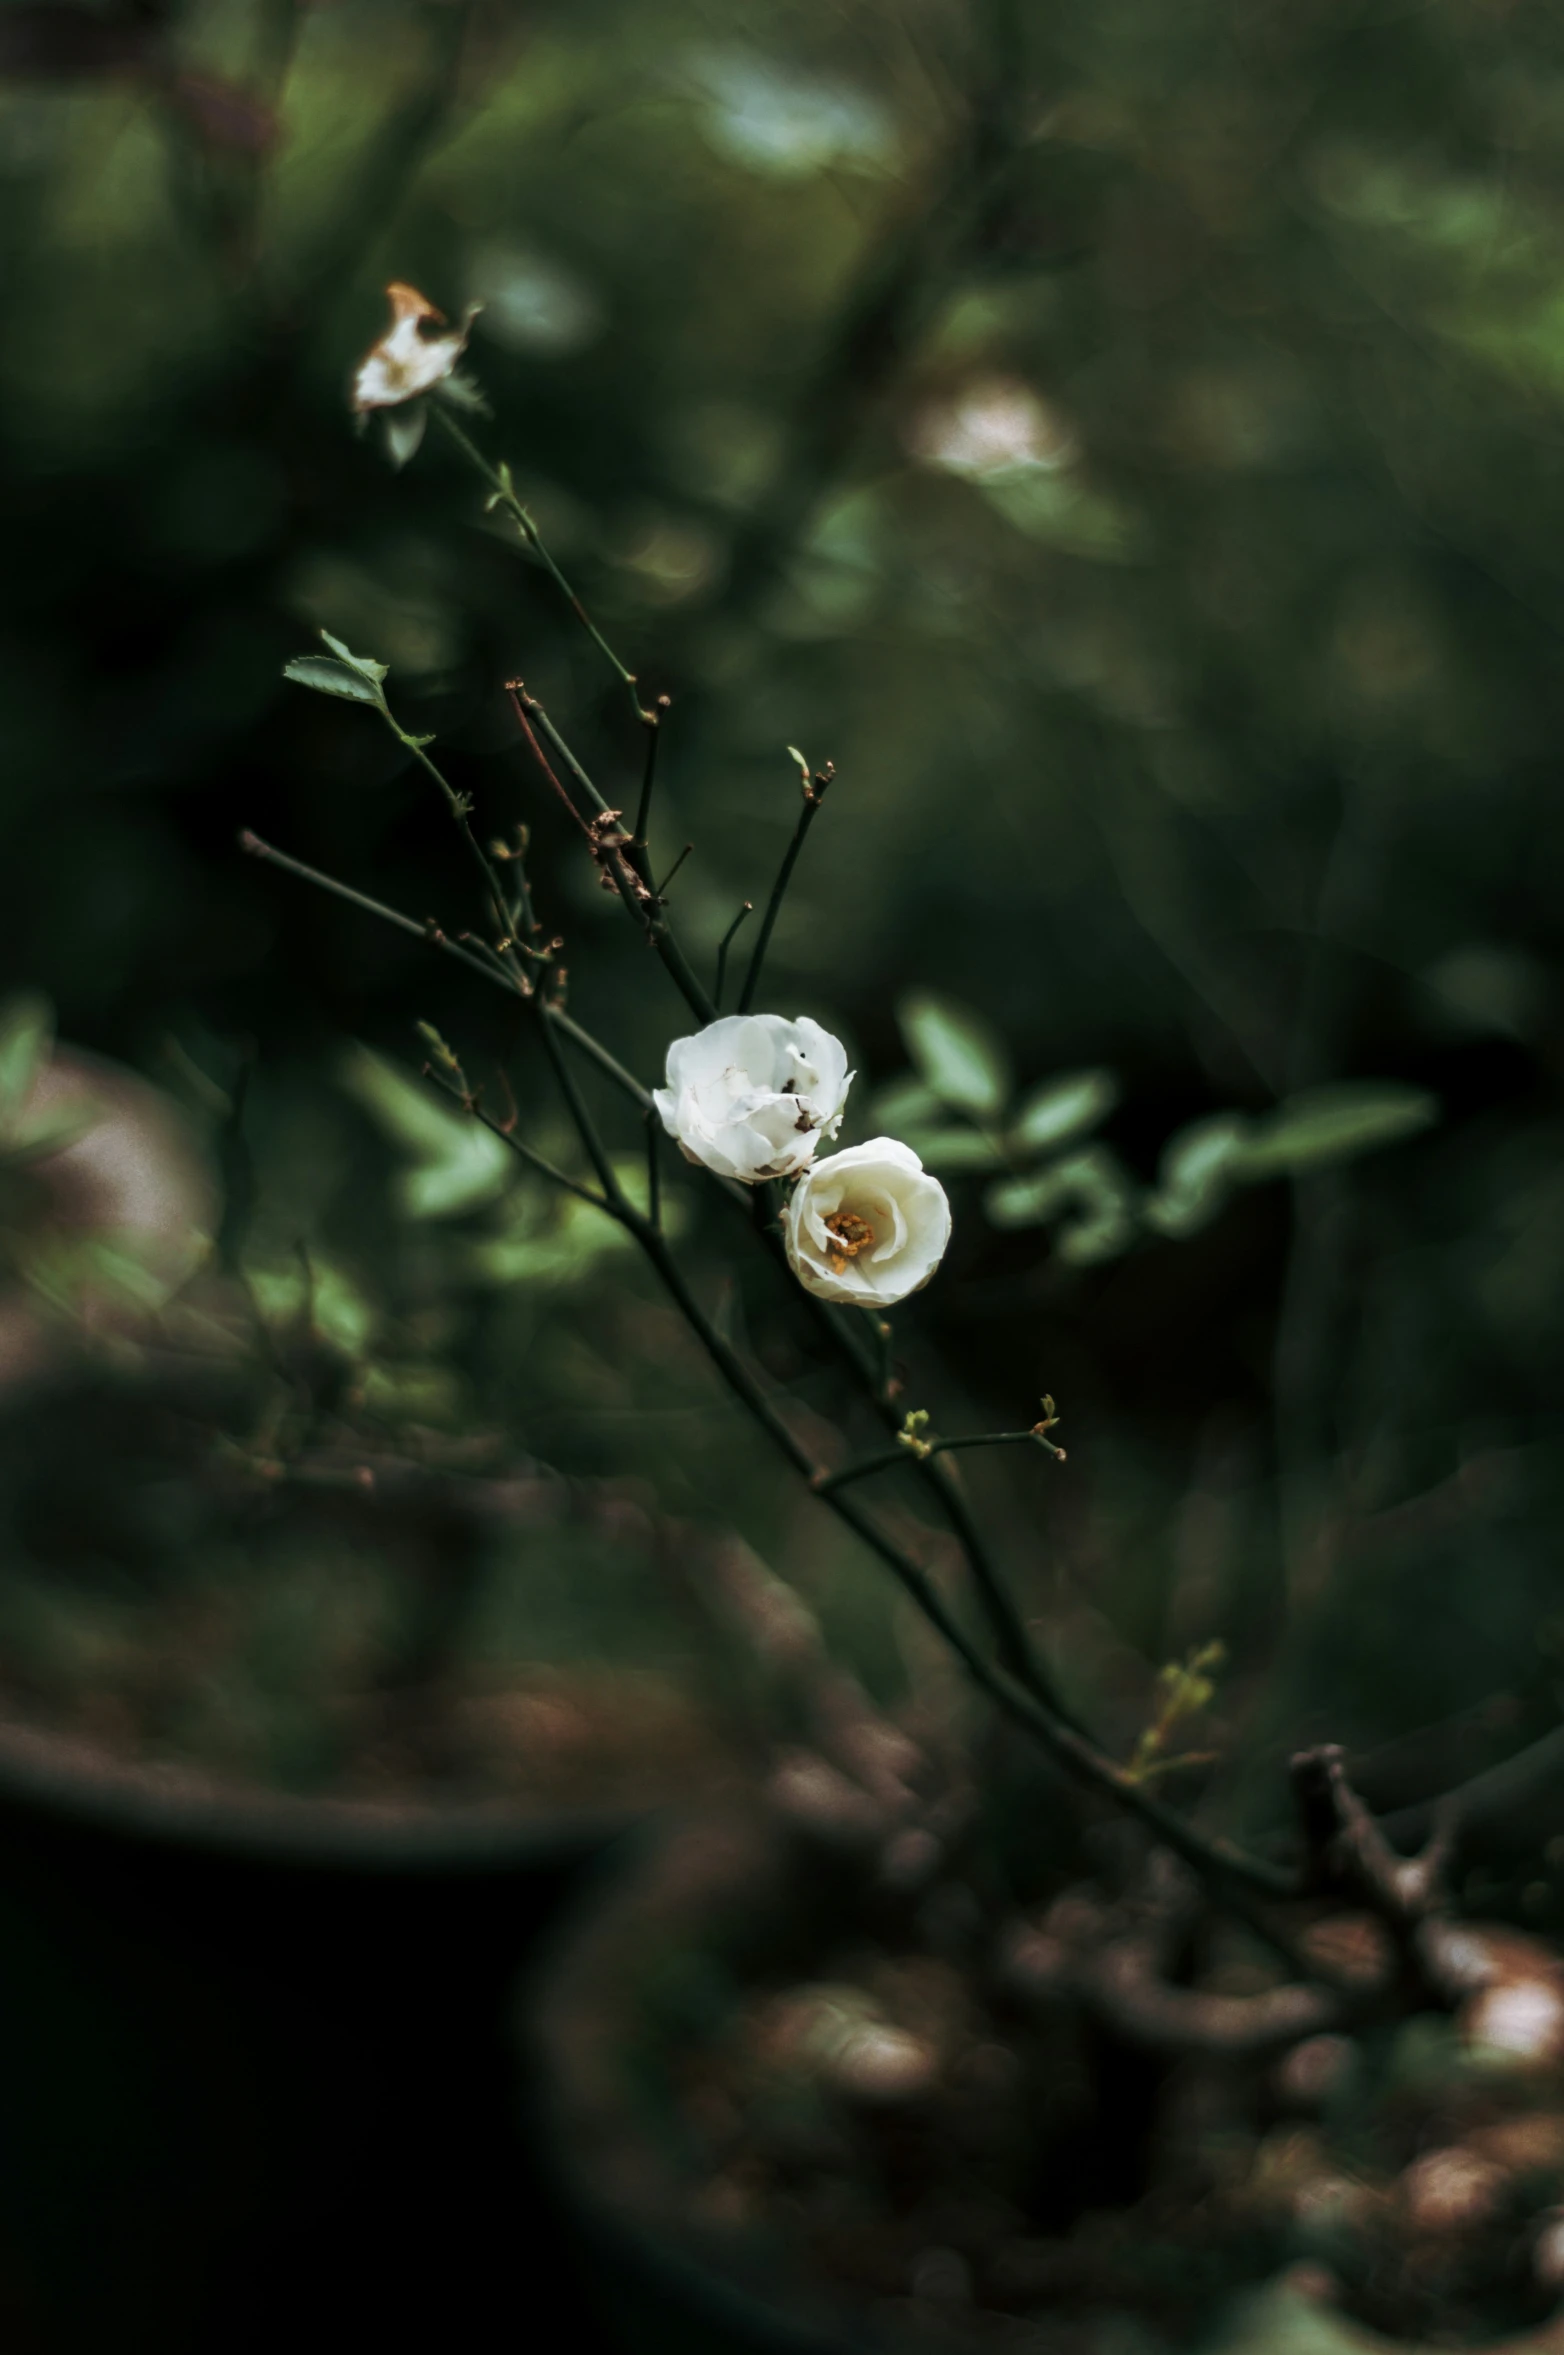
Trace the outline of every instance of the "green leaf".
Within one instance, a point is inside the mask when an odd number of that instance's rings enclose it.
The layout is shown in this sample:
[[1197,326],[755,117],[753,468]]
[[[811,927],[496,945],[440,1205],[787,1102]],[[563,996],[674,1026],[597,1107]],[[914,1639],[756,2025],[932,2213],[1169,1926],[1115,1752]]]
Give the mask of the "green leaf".
[[503,1191],[510,1173],[511,1157],[503,1141],[473,1118],[448,1107],[435,1092],[365,1046],[357,1046],[342,1059],[341,1082],[392,1140],[415,1158],[415,1166],[402,1173],[398,1190],[404,1212],[414,1220],[453,1217],[483,1205]]
[[994,1171],[1005,1167],[1004,1155],[991,1140],[974,1129],[953,1127],[927,1128],[915,1123],[908,1123],[896,1133],[919,1157],[928,1170],[958,1173],[965,1171]]
[[[1200,2355],[1389,2355],[1392,2342],[1356,2322],[1332,2305],[1314,2299],[1283,2275],[1262,2289],[1235,2300],[1224,2315],[1214,2337],[1200,2340]],[[1394,2341],[1395,2355],[1434,2355],[1426,2342]],[[1539,2355],[1540,2341],[1530,2338],[1531,2355]],[[1510,2342],[1520,2355],[1521,2342]]]
[[1099,1067],[1062,1075],[1036,1089],[1024,1100],[1011,1126],[1010,1141],[1014,1147],[1042,1150],[1063,1144],[1095,1127],[1117,1105],[1122,1090],[1113,1072]]
[[924,1081],[912,1074],[905,1074],[876,1092],[871,1101],[870,1110],[874,1123],[885,1132],[900,1136],[904,1127],[926,1126],[939,1120],[941,1113],[940,1100]]
[[1402,1141],[1433,1126],[1441,1116],[1438,1100],[1427,1092],[1398,1082],[1340,1082],[1297,1093],[1252,1125],[1242,1156],[1242,1177],[1248,1181],[1298,1174]]
[[1071,1265],[1088,1265],[1115,1256],[1128,1247],[1136,1233],[1135,1190],[1127,1171],[1107,1148],[1096,1144],[1060,1158],[1028,1176],[1000,1181],[986,1189],[985,1208],[993,1225],[1006,1229],[1059,1224],[1054,1246],[1060,1257]]
[[388,666],[371,658],[355,654],[328,631],[321,629],[320,636],[332,654],[348,668],[378,687],[388,674]]
[[282,676],[316,692],[380,708],[382,699],[379,689],[361,674],[337,662],[321,656],[308,655],[293,658],[285,664]]
[[1230,1112],[1209,1116],[1179,1131],[1164,1148],[1156,1188],[1142,1203],[1142,1217],[1155,1231],[1170,1238],[1183,1238],[1209,1223],[1224,1207],[1235,1185],[1245,1178],[1252,1123],[1242,1114]]
[[49,1058],[53,1042],[53,1011],[49,1000],[40,992],[24,991],[0,1004],[0,1134],[9,1134],[26,1107],[39,1074]]
[[977,1116],[998,1114],[1008,1099],[1012,1082],[1004,1049],[980,1018],[969,1010],[931,992],[910,992],[897,1007],[897,1017],[907,1048],[924,1081],[944,1103]]

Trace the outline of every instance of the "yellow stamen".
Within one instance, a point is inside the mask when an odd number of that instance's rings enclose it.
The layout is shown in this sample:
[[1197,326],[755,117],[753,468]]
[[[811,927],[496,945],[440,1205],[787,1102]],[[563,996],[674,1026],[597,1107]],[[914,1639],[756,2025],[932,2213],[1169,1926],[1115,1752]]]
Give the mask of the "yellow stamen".
[[828,1264],[833,1274],[842,1275],[852,1259],[873,1246],[876,1240],[874,1229],[865,1219],[850,1211],[837,1211],[824,1220],[825,1227],[834,1239],[834,1247],[827,1252]]

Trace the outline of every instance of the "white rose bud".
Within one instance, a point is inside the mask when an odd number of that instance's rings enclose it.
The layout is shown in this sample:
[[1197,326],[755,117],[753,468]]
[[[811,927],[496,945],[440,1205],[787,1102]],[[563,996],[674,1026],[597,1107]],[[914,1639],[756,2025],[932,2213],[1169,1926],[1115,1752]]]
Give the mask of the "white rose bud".
[[842,1044],[813,1020],[766,1014],[722,1017],[695,1035],[674,1041],[667,1056],[667,1087],[653,1092],[654,1107],[688,1159],[748,1185],[797,1173],[811,1160],[821,1136],[835,1136],[851,1078]]
[[878,1309],[903,1299],[927,1283],[947,1248],[952,1225],[949,1204],[940,1182],[924,1171],[917,1154],[896,1139],[880,1138],[823,1158],[808,1169],[792,1192],[783,1219],[789,1263],[807,1289],[824,1298]]

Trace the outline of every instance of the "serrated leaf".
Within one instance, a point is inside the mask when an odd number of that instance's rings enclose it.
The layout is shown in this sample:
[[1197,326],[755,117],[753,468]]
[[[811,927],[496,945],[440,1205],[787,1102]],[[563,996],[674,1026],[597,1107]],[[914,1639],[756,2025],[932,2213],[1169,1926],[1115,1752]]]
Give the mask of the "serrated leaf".
[[1136,1227],[1134,1183],[1116,1157],[1104,1146],[1091,1146],[1053,1161],[1031,1175],[999,1181],[985,1191],[985,1208],[992,1223],[1006,1229],[1059,1224],[1054,1248],[1069,1265],[1088,1265],[1119,1254],[1134,1239]]
[[1253,1123],[1237,1112],[1210,1115],[1178,1132],[1164,1148],[1155,1191],[1142,1203],[1142,1217],[1154,1230],[1170,1238],[1183,1238],[1209,1223],[1225,1205],[1234,1187],[1248,1175],[1246,1164]]
[[1247,1181],[1302,1173],[1399,1142],[1432,1127],[1440,1117],[1439,1100],[1426,1091],[1396,1082],[1340,1082],[1303,1091],[1284,1101],[1274,1112],[1253,1122],[1242,1156],[1242,1175]]
[[378,689],[361,674],[327,657],[308,655],[293,658],[284,665],[283,676],[293,682],[323,694],[380,708],[381,699]]
[[1011,1082],[1007,1058],[1000,1042],[974,1012],[929,991],[909,992],[897,1008],[897,1017],[908,1051],[926,1084],[949,1106],[980,1116],[998,1114],[1009,1097]]
[[388,674],[388,665],[354,653],[328,631],[321,629],[320,636],[332,654],[348,668],[378,687]]
[[383,423],[385,446],[392,467],[399,471],[415,455],[423,440],[427,424],[427,410],[422,402],[417,402],[386,410]]
[[342,1059],[341,1082],[395,1144],[414,1157],[416,1166],[402,1173],[397,1191],[406,1215],[416,1219],[451,1217],[481,1206],[501,1193],[509,1177],[511,1157],[503,1141],[473,1118],[449,1108],[433,1090],[369,1048],[358,1045]]
[[53,1042],[53,1011],[49,1000],[40,992],[24,991],[0,1004],[0,1135],[8,1135],[24,1111],[40,1071],[49,1058]]
[[1109,1070],[1098,1068],[1060,1075],[1031,1093],[1023,1102],[1011,1125],[1010,1138],[1013,1147],[1035,1150],[1050,1149],[1070,1141],[1096,1126],[1118,1103],[1121,1091],[1117,1077]]

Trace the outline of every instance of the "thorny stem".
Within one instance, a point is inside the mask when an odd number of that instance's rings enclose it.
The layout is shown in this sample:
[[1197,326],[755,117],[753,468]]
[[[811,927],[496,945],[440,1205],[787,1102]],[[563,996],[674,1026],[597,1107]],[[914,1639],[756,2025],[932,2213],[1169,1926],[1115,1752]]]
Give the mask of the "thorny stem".
[[609,645],[548,550],[528,509],[515,491],[508,466],[494,466],[455,420],[447,404],[437,399],[430,404],[446,433],[490,488],[491,504],[503,507],[515,523],[527,548],[550,575],[573,614],[603,655],[630,696],[638,718],[645,722],[648,717],[636,692],[636,678]]
[[774,926],[804,842],[834,774],[834,767],[828,762],[823,770],[806,777],[803,784],[803,805],[792,837],[782,859],[764,914],[739,1001],[738,1012],[748,1013],[754,1001]]

